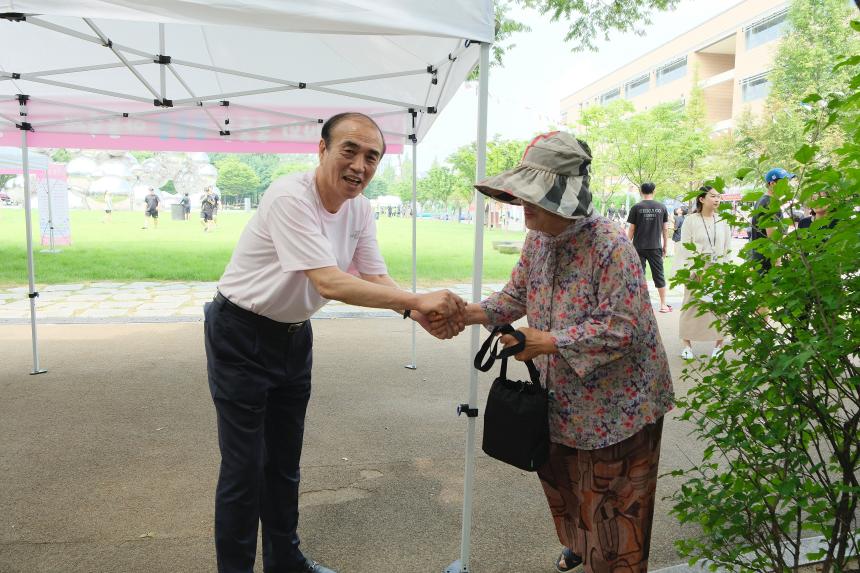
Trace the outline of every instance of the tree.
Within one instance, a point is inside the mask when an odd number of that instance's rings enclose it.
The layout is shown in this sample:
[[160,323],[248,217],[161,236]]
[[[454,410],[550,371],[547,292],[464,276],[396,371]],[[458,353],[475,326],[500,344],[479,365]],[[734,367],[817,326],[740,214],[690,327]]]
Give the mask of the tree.
[[[693,422],[695,438],[706,444],[703,456],[688,470],[672,473],[689,478],[673,496],[673,512],[682,524],[698,524],[702,534],[679,542],[680,552],[694,561],[707,561],[716,566],[759,572],[796,571],[805,551],[800,541],[811,534],[822,535],[822,548],[809,557],[822,562],[822,573],[846,571],[852,553],[856,556],[860,495],[860,371],[858,356],[860,341],[860,221],[855,211],[860,199],[860,95],[824,97],[817,114],[802,127],[808,141],[799,145],[786,167],[798,174],[796,187],[783,180],[776,185],[769,213],[789,204],[807,204],[826,213],[816,218],[811,227],[790,232],[786,220],[771,219],[772,235],[750,242],[741,254],[753,249],[779,263],[762,276],[754,261],[713,263],[705,256],[696,256],[692,268],[679,270],[675,278],[694,292],[707,292],[696,305],[717,315],[717,328],[732,335],[726,352],[715,359],[690,363],[682,376],[691,389],[678,403],[685,410],[681,418]],[[844,128],[845,143],[824,154],[817,143],[831,125]],[[860,86],[860,58],[852,57],[843,65],[852,71],[851,85]],[[720,214],[735,226],[741,222],[728,210]],[[742,182],[755,170],[750,166],[737,174]],[[761,191],[747,195],[749,201],[761,196]],[[721,191],[724,182],[715,179],[714,186]],[[860,32],[860,21],[852,24]]]
[[[511,7],[511,0],[497,0],[494,5],[495,20],[494,41],[492,48],[492,57],[490,61],[490,67],[502,67],[504,56],[517,45],[508,41],[511,35],[518,32],[527,32],[532,29],[524,23],[513,20],[508,17]],[[477,81],[479,72],[477,65],[466,80],[469,81]]]
[[[451,196],[452,203],[458,207],[458,221],[462,213],[462,208],[468,206],[473,201],[477,160],[476,153],[477,145],[475,141],[468,145],[462,146],[449,156],[446,161],[452,168],[452,173],[456,176]],[[505,140],[496,135],[487,145],[486,173],[488,177],[513,169],[519,164],[528,143],[523,140]]]
[[364,191],[364,195],[369,199],[373,199],[381,196],[390,195],[391,193],[390,189],[396,178],[395,170],[392,165],[386,164],[381,171],[378,169],[374,177]]
[[613,143],[613,138],[609,136],[618,128],[617,125],[634,112],[633,104],[626,100],[620,100],[605,106],[590,106],[582,111],[580,122],[580,137],[588,143],[592,151],[592,168],[591,190],[596,202],[604,214],[616,195],[624,191],[626,184],[617,166],[617,148]]
[[278,164],[272,169],[269,176],[270,178],[270,182],[288,174],[301,172],[312,171],[316,167],[316,163],[309,160],[293,160],[291,161],[285,161]]
[[71,154],[65,148],[56,149],[51,156],[52,162],[63,163],[68,163],[71,159]]
[[680,178],[688,167],[690,159],[686,147],[690,142],[690,134],[678,127],[685,123],[685,109],[678,103],[661,104],[639,113],[633,113],[633,104],[620,98],[604,106],[592,106],[583,110],[581,122],[584,129],[584,138],[593,150],[593,178],[597,183],[605,204],[609,202],[612,196],[623,184],[624,180],[637,187],[648,180],[657,184],[657,196],[677,196]]
[[411,160],[404,160],[401,166],[401,171],[400,176],[393,181],[389,186],[389,194],[399,197],[404,205],[411,205],[412,199],[412,164]]
[[[536,9],[543,15],[550,14],[550,20],[554,22],[564,20],[571,23],[564,39],[572,45],[572,50],[577,51],[587,50],[596,51],[597,45],[594,39],[601,35],[608,40],[610,31],[628,32],[632,31],[640,35],[644,34],[644,27],[651,23],[650,17],[654,11],[673,9],[680,0],[614,0],[610,3],[603,0],[495,0],[495,30],[491,66],[502,66],[505,54],[516,46],[509,39],[514,33],[531,31],[529,27],[523,23],[509,17],[510,10],[514,4],[527,8]],[[477,79],[477,68],[469,77],[470,81]]]
[[434,162],[427,174],[418,180],[417,187],[418,198],[423,203],[430,203],[441,207],[447,213],[452,193],[459,183],[459,179],[449,167],[441,166]]
[[577,51],[587,50],[596,51],[597,47],[595,39],[602,36],[607,41],[611,31],[628,32],[632,31],[640,35],[644,35],[644,27],[651,23],[650,17],[655,10],[661,11],[674,8],[680,0],[614,0],[610,2],[603,0],[517,0],[520,5],[536,9],[543,15],[551,14],[550,20],[554,22],[564,20],[571,22],[564,40],[572,43],[572,50]]
[[[788,30],[779,45],[769,79],[771,86],[764,112],[759,120],[746,126],[747,136],[752,137],[759,155],[767,156],[772,164],[785,164],[791,161],[794,151],[808,139],[809,134],[805,132],[805,124],[817,114],[821,98],[833,94],[849,94],[857,89],[849,84],[851,76],[849,66],[836,67],[835,63],[844,57],[860,53],[860,40],[851,32],[848,22],[853,9],[843,0],[794,0],[789,8],[788,19]],[[821,152],[826,154],[839,147],[844,139],[842,124],[852,113],[844,110],[838,120],[824,128],[817,142]],[[816,101],[805,101],[810,94],[818,94]]]
[[703,90],[699,84],[698,66],[693,71],[692,89],[689,98],[685,103],[681,125],[681,140],[679,148],[683,156],[679,166],[678,176],[677,180],[672,182],[673,187],[679,189],[686,188],[688,193],[698,188],[706,177],[706,159],[714,149],[714,142],[711,136],[711,127],[707,121],[707,112],[704,100]]
[[224,159],[218,161],[216,165],[218,172],[217,186],[220,191],[223,198],[233,198],[237,200],[246,197],[254,197],[260,183],[259,178],[252,168],[234,156],[229,156]]

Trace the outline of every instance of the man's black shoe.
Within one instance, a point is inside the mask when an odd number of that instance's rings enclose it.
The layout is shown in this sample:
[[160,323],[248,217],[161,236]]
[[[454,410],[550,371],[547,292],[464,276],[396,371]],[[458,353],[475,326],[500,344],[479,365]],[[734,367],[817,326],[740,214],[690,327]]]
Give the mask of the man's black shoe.
[[332,570],[317,562],[310,559],[306,559],[305,563],[299,566],[299,568],[291,570],[289,573],[337,573]]

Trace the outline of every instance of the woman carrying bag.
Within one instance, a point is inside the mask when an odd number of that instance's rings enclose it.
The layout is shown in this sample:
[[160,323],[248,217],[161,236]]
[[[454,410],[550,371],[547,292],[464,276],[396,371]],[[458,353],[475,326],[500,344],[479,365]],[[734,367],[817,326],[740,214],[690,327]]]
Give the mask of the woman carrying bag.
[[518,167],[479,183],[475,188],[494,199],[523,206],[528,234],[520,258],[506,286],[481,303],[467,305],[466,324],[505,325],[526,315],[529,326],[499,339],[505,347],[523,345],[514,357],[524,361],[534,359],[546,398],[550,442],[548,460],[537,469],[563,550],[554,563],[558,571],[571,571],[583,565],[586,572],[604,573],[622,568],[638,571],[647,570],[663,417],[672,407],[674,397],[668,365],[637,253],[619,226],[593,212],[589,187],[591,155],[587,145],[566,133],[554,132],[533,139]]
[[[721,219],[717,213],[720,201],[720,194],[710,186],[702,186],[696,200],[695,212],[687,217],[681,233],[681,241],[677,244],[677,255],[679,268],[692,262],[693,253],[686,248],[683,244],[693,243],[696,247],[696,253],[704,254],[714,261],[726,256],[730,252],[731,240],[731,230],[727,223]],[[683,346],[681,357],[686,360],[693,360],[692,341],[713,341],[714,345],[711,356],[716,358],[722,351],[724,335],[712,326],[716,318],[711,312],[701,313],[689,288],[685,288],[685,292],[679,322],[679,335],[682,340]],[[708,293],[699,293],[697,297],[706,297]]]

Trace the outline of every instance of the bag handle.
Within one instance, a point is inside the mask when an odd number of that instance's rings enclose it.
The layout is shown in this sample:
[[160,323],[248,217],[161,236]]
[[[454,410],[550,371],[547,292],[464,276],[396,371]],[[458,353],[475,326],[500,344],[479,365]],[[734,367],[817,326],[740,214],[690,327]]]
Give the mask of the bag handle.
[[[510,324],[495,326],[474,358],[474,367],[480,371],[487,372],[492,368],[497,358],[501,359],[500,377],[507,379],[507,364],[508,358],[522,352],[525,348],[526,334],[514,329]],[[540,386],[540,373],[531,359],[524,362],[528,369],[531,382],[536,385]],[[517,344],[498,351],[499,335],[509,334],[517,338]],[[489,350],[492,344],[492,351]]]

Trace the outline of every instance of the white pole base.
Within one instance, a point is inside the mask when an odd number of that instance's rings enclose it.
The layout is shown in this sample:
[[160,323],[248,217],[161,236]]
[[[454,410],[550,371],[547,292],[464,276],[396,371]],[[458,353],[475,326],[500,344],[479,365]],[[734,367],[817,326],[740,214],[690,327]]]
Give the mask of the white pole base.
[[417,366],[413,363],[414,364],[410,364],[404,365],[404,368],[412,370],[417,370]]
[[63,251],[60,249],[43,249],[38,252],[42,253],[53,254],[61,253]]
[[30,375],[35,375],[42,374],[47,372],[47,370],[34,370],[30,372]]
[[450,565],[445,569],[443,573],[468,573],[469,571],[468,567],[461,565],[461,561],[457,560]]

